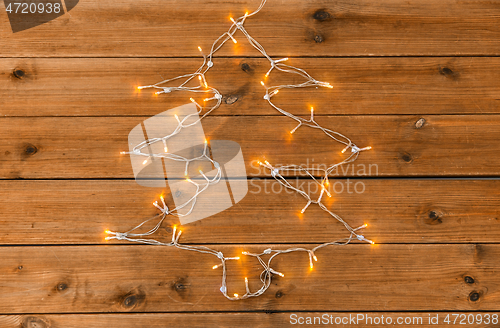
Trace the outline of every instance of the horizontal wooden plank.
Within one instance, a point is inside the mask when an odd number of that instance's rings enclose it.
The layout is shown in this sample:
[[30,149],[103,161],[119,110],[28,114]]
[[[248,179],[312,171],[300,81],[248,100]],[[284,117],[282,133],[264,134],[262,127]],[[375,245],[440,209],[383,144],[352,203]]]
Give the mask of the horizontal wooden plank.
[[[362,153],[354,165],[342,167],[332,174],[336,176],[499,176],[500,163],[496,158],[499,148],[500,115],[454,116],[427,116],[332,116],[317,118],[320,124],[351,137],[354,143],[362,147],[370,145],[374,149]],[[4,141],[0,146],[0,177],[13,179],[26,178],[32,179],[47,178],[133,178],[129,155],[120,155],[120,151],[128,150],[128,134],[134,126],[141,123],[147,117],[116,118],[108,117],[92,118],[1,118],[0,123],[0,138]],[[323,165],[340,162],[346,155],[340,153],[342,147],[318,131],[302,127],[292,135],[288,132],[296,126],[292,119],[282,117],[209,117],[203,120],[205,135],[211,140],[231,140],[239,143],[242,149],[248,176],[269,176],[269,172],[264,172],[256,162],[265,158],[275,165],[282,164]]]
[[[288,253],[275,258],[272,267],[286,276],[274,278],[268,291],[260,297],[237,302],[226,300],[220,292],[221,270],[213,270],[212,266],[218,262],[215,256],[166,247],[150,246],[86,246],[4,247],[0,249],[2,280],[0,290],[1,312],[9,314],[27,313],[118,312],[241,311],[263,310],[268,311],[384,311],[498,311],[500,302],[500,277],[497,273],[499,268],[500,245],[463,244],[447,245],[359,245],[333,246],[317,252],[318,261],[311,271],[306,253]],[[251,291],[259,288],[261,267],[257,260],[245,257],[229,264],[228,281],[228,294],[244,292],[244,277],[248,275]],[[284,249],[296,245],[226,246],[214,245],[227,256],[236,256],[244,250],[257,251],[269,247]]]
[[[500,9],[496,1],[490,2],[479,0],[463,1],[447,0],[401,1],[383,0],[375,2],[360,0],[345,2],[333,2],[320,0],[308,1],[290,0],[286,4],[270,0],[259,14],[247,20],[245,27],[272,55],[346,55],[500,55],[500,28],[498,24]],[[67,14],[43,25],[13,34],[6,14],[0,17],[0,46],[3,57],[12,56],[34,57],[41,56],[194,56],[198,55],[197,45],[208,49],[214,40],[230,27],[229,15],[242,16],[246,10],[253,11],[258,7],[260,0],[246,1],[225,1],[223,5],[199,0],[180,3],[175,0],[164,1],[160,4],[152,0],[138,2],[133,0],[107,1],[88,0],[80,3]],[[241,33],[237,33],[238,45],[229,44],[220,52],[224,55],[257,55],[256,51],[248,45]]]
[[[349,184],[345,181],[336,181],[332,188],[333,198],[326,200],[326,205],[354,227],[367,223],[364,234],[378,243],[436,243],[465,242],[496,243],[500,238],[499,209],[500,189],[498,180],[461,181],[439,180],[354,180]],[[168,189],[141,187],[133,181],[100,181],[0,181],[0,209],[4,231],[0,236],[0,244],[71,244],[104,243],[104,230],[126,231],[158,212],[150,203],[164,192],[168,204],[173,204]],[[247,196],[235,206],[211,217],[183,226],[183,241],[187,243],[216,243],[220,241],[232,243],[319,243],[347,237],[343,226],[316,206],[312,206],[301,216],[300,209],[306,204],[299,195],[286,193],[274,180],[251,180]],[[173,217],[165,222],[155,237],[165,241],[170,239],[173,225],[179,222]],[[301,179],[302,190],[315,193],[314,185]]]
[[412,325],[424,328],[437,327],[462,327],[470,321],[474,327],[491,327],[492,322],[497,322],[498,313],[492,312],[481,312],[453,313],[431,312],[427,313],[415,312],[361,312],[357,313],[321,312],[279,313],[168,313],[146,314],[137,313],[131,314],[83,314],[75,315],[71,314],[63,315],[10,315],[0,316],[0,324],[5,328],[29,327],[35,324],[40,328],[79,328],[83,325],[88,328],[114,327],[129,328],[145,327],[149,328],[178,327],[200,328],[211,327],[219,327],[223,328],[242,327],[269,328],[282,327],[290,325],[307,325],[307,327],[322,327],[330,325],[342,325],[342,327],[380,327],[384,324],[403,325]]
[[[314,105],[318,114],[472,114],[500,113],[500,88],[496,80],[500,73],[500,58],[445,58],[293,58],[289,60],[290,64],[305,69],[316,78],[334,84],[334,89],[317,89],[284,90],[273,98],[276,104],[298,115],[308,115],[309,105]],[[48,59],[10,58],[0,60],[0,116],[113,116],[154,115],[165,110],[184,104],[192,94],[176,93],[155,97],[148,89],[140,92],[134,89],[137,85],[154,83],[166,78],[193,72],[201,62],[197,59],[130,59],[54,58]],[[208,82],[224,94],[223,105],[211,115],[279,115],[276,111],[263,100],[264,90],[259,83],[268,69],[268,63],[262,59],[244,58],[230,59],[220,58],[207,76]],[[298,83],[302,80],[286,74],[275,74],[268,80],[271,85]]]

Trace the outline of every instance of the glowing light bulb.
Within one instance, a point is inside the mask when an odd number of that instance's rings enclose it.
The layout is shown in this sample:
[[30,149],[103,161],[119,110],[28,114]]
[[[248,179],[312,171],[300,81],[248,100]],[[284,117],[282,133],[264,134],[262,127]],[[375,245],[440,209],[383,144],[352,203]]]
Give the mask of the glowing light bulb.
[[121,151],[120,154],[122,154],[122,155],[127,153],[125,151]]
[[260,82],[262,86],[265,86],[264,82],[262,81]]
[[198,45],[198,49],[201,53],[202,52],[202,48],[199,46]]
[[230,20],[235,24],[236,24],[235,20],[231,17],[230,16]]
[[[190,98],[190,101],[194,103],[195,103],[195,100],[192,98]],[[200,77],[200,79],[201,79],[201,78]]]
[[147,163],[149,158],[145,159],[142,163],[144,165]]
[[174,116],[179,123],[180,121],[178,117],[177,114],[174,114]]
[[366,223],[362,226],[366,228],[368,225],[368,223],[367,225]]
[[318,260],[316,256],[314,254],[313,258],[316,262]]
[[240,260],[240,257],[236,257],[233,259],[237,260]]
[[240,296],[236,293],[235,292],[234,297],[238,298]]
[[371,148],[373,147],[369,146],[365,148],[367,149],[365,150],[368,150],[373,149]]
[[200,75],[198,75],[198,78],[201,82],[202,79]]
[[208,144],[208,140],[206,138],[204,142],[206,143],[204,144]]
[[163,202],[164,198],[163,195],[160,195],[160,198]]
[[166,145],[164,148],[164,152],[168,152],[168,148]]
[[213,269],[217,269],[218,267],[218,265],[215,265],[211,268]]
[[310,267],[311,271],[313,268],[313,264],[314,263],[310,262]]
[[107,234],[111,234],[113,233],[109,230],[106,230],[105,233]]
[[248,279],[249,278],[245,277],[245,283],[248,283]]
[[245,251],[244,252],[243,250],[242,255],[247,255],[249,253]]
[[284,274],[280,272],[277,273],[277,274],[282,277],[284,277]]

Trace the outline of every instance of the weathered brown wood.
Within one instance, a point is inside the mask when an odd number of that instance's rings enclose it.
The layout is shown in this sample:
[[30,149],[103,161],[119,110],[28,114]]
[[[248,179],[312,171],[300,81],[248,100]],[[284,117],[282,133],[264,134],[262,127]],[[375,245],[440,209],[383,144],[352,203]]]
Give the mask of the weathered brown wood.
[[[380,327],[389,322],[395,325],[406,322],[409,326],[413,325],[424,328],[444,326],[449,327],[464,327],[468,320],[475,323],[473,327],[491,327],[492,321],[496,321],[498,313],[492,312],[472,312],[462,313],[458,312],[454,315],[450,313],[434,312],[373,312],[349,313],[327,312],[300,312],[298,313],[192,313],[120,314],[38,315],[10,315],[0,316],[0,324],[5,328],[29,327],[36,323],[38,328],[79,328],[83,326],[90,328],[112,327],[131,328],[143,327],[152,328],[177,327],[201,328],[210,327],[242,327],[271,328],[295,325],[307,325],[307,327],[324,327],[328,325],[342,324],[342,327]],[[447,315],[450,323],[446,323]],[[435,325],[436,319],[439,325]],[[310,320],[311,324],[307,324]]]
[[[500,74],[500,58],[444,58],[291,58],[289,64],[304,68],[317,79],[331,82],[335,89],[305,89],[284,91],[272,98],[277,104],[296,114],[309,115],[309,104],[314,106],[318,115],[327,114],[475,114],[500,113],[500,88],[495,81]],[[161,80],[160,75],[166,78],[193,72],[202,59],[129,59],[55,58],[49,59],[9,58],[0,60],[0,116],[119,116],[152,115],[185,103],[192,94],[176,93],[154,97],[152,92],[145,90],[139,92],[134,88],[140,84],[151,84]],[[212,115],[275,115],[279,114],[262,99],[264,90],[259,83],[268,69],[268,63],[263,59],[243,58],[230,59],[220,58],[207,76],[209,83],[224,94],[223,104]],[[284,74],[273,74],[270,83],[274,85],[296,83],[302,81],[292,76]],[[13,72],[20,70],[24,74],[20,77]]]
[[[364,234],[378,243],[433,243],[468,242],[497,243],[500,237],[499,213],[500,181],[404,180],[354,180],[349,184],[344,180],[336,182],[333,199],[325,201],[330,209],[341,216],[354,227],[367,223],[369,225]],[[157,211],[150,203],[164,190],[160,188],[145,188],[130,180],[124,181],[1,181],[0,209],[2,225],[6,227],[0,237],[0,244],[71,244],[104,243],[104,230],[126,231],[138,224],[147,217],[156,215]],[[187,243],[216,243],[222,240],[229,243],[318,243],[347,237],[343,227],[327,214],[313,205],[301,216],[300,211],[304,204],[302,197],[281,191],[274,181],[250,180],[248,194],[240,203],[212,217],[184,226],[183,241]],[[155,237],[167,241],[171,238],[171,226],[179,223],[175,217],[166,221]],[[314,191],[313,185],[302,180],[304,190]],[[167,188],[165,195],[168,203],[173,205]],[[355,187],[361,192],[364,187],[364,193],[354,192]],[[345,190],[340,193],[340,182]]]
[[[446,245],[359,245],[335,246],[317,252],[318,261],[311,272],[307,255],[303,253],[289,253],[273,260],[273,268],[285,274],[285,278],[277,277],[265,295],[242,302],[232,302],[224,299],[220,292],[221,271],[210,268],[218,262],[215,256],[159,246],[124,246],[4,247],[0,249],[2,280],[0,290],[1,312],[11,314],[24,313],[123,312],[234,311],[264,310],[269,311],[326,311],[334,309],[338,311],[455,311],[498,311],[500,302],[499,245],[464,244]],[[260,287],[258,277],[261,269],[256,259],[244,258],[229,264],[228,293],[244,293],[244,277],[248,275],[252,291]],[[227,256],[235,256],[244,251],[261,251],[268,247],[285,248],[296,245],[252,245],[228,246],[214,245]]]
[[[342,168],[333,174],[340,176],[448,176],[498,176],[500,166],[498,158],[500,147],[498,141],[500,126],[500,115],[446,116],[333,116],[317,118],[320,124],[350,136],[354,142],[361,147],[370,145],[374,150],[363,152],[353,166]],[[0,139],[4,141],[0,146],[0,177],[5,178],[133,178],[129,155],[120,155],[120,151],[128,150],[128,134],[132,128],[148,117],[108,118],[4,118],[0,120]],[[296,123],[285,117],[208,117],[203,122],[205,133],[210,140],[233,140],[241,145],[249,176],[269,176],[269,172],[260,171],[257,161],[265,158],[273,164],[286,164],[319,165],[336,163],[346,156],[340,153],[342,147],[321,133],[307,128],[301,128],[291,136],[289,131],[295,127]]]
[[[444,0],[402,1],[383,0],[375,2],[361,0],[342,2],[293,0],[286,3],[270,0],[261,13],[247,20],[246,29],[273,55],[312,55],[316,56],[353,55],[500,55],[500,37],[498,19],[500,8],[497,2]],[[224,5],[198,0],[183,4],[173,0],[159,2],[151,0],[138,2],[133,0],[105,1],[92,0],[79,3],[71,12],[50,22],[28,30],[13,34],[6,15],[2,15],[0,22],[0,47],[2,56],[21,56],[25,57],[66,56],[199,56],[197,45],[208,49],[216,38],[230,27],[229,15],[240,16],[247,10],[255,10],[261,1],[225,1]],[[236,37],[240,42],[236,45],[229,44],[220,53],[226,55],[257,55],[256,51],[247,44],[241,34],[237,32]]]

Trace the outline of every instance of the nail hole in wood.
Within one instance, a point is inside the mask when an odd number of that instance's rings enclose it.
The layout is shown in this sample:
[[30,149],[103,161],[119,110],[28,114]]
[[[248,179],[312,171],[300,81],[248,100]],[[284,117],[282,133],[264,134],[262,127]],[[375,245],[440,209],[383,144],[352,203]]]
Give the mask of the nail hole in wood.
[[36,317],[32,316],[27,316],[29,317],[25,317],[22,323],[22,327],[25,328],[45,328],[49,327],[49,326],[46,321],[41,318]]
[[137,302],[137,299],[135,295],[130,295],[124,299],[123,303],[125,307],[130,307],[134,306]]
[[38,150],[36,146],[32,145],[27,145],[25,148],[25,153],[28,155],[32,155],[36,154]]
[[231,95],[227,97],[225,101],[226,104],[230,105],[237,101],[238,100],[238,96],[236,95]]
[[465,276],[464,279],[465,283],[469,284],[473,284],[475,282],[473,277],[469,276]]
[[413,156],[412,158],[411,154],[407,153],[403,153],[401,156],[402,160],[408,163],[411,163],[413,160]]
[[67,289],[68,287],[66,283],[59,283],[57,286],[57,290],[59,291],[63,291]]
[[469,297],[470,301],[475,302],[479,300],[480,296],[478,292],[474,291],[470,293]]
[[313,15],[313,18],[316,20],[321,22],[330,19],[331,15],[326,11],[323,9],[319,9],[321,10],[317,10]]
[[324,40],[322,36],[318,34],[319,35],[317,35],[314,37],[314,41],[317,43],[322,43]]
[[443,68],[440,68],[439,72],[441,73],[439,74],[446,75],[452,75],[453,73],[453,72],[450,68],[446,67],[441,67]]
[[458,79],[459,75],[457,72],[455,72],[451,69],[447,67],[440,67],[439,69],[439,73],[447,78],[453,79],[454,80]]
[[242,63],[240,66],[243,71],[249,73],[253,73],[254,71],[250,66],[248,63]]
[[415,124],[416,129],[419,129],[423,127],[426,121],[424,118],[420,118]]
[[19,69],[15,69],[13,72],[13,74],[16,78],[21,79],[25,76],[25,72],[23,70]]

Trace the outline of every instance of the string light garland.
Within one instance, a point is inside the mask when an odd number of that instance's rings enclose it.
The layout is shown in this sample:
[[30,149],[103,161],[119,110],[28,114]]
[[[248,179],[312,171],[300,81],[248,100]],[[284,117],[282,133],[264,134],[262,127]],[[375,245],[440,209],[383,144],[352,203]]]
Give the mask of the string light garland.
[[[284,274],[273,269],[271,265],[274,258],[281,254],[296,252],[308,253],[310,270],[318,259],[315,253],[320,249],[332,245],[348,245],[353,239],[374,244],[371,240],[365,238],[359,231],[368,226],[365,224],[354,229],[339,216],[328,209],[322,201],[324,195],[332,197],[328,190],[330,173],[338,166],[356,161],[361,151],[371,150],[371,147],[359,148],[348,138],[340,133],[324,127],[314,120],[314,108],[310,108],[310,117],[306,118],[296,116],[275,105],[271,99],[283,89],[314,87],[334,88],[330,83],[316,80],[304,70],[285,64],[288,58],[274,59],[267,54],[263,46],[254,39],[246,30],[244,26],[246,19],[258,13],[268,0],[262,0],[258,9],[251,13],[247,13],[236,19],[230,17],[231,27],[214,42],[208,55],[204,54],[201,47],[197,47],[203,58],[203,64],[193,73],[179,76],[150,85],[141,86],[137,89],[156,89],[155,95],[165,94],[177,91],[185,91],[212,95],[205,98],[204,102],[215,102],[214,106],[202,106],[190,97],[190,101],[196,105],[197,112],[180,118],[175,115],[178,124],[171,134],[158,138],[148,139],[133,147],[131,151],[120,153],[146,157],[142,164],[145,165],[155,158],[161,158],[185,163],[186,182],[195,186],[196,190],[191,198],[170,210],[161,194],[160,199],[161,205],[156,200],[152,205],[159,209],[160,213],[123,233],[106,230],[106,240],[121,240],[152,245],[172,246],[180,249],[215,255],[221,263],[211,266],[214,270],[222,268],[222,282],[220,290],[228,300],[241,300],[262,295],[270,286],[273,274],[284,278]],[[343,224],[349,233],[349,237],[319,245],[311,249],[296,247],[281,250],[269,248],[260,253],[242,252],[242,256],[256,257],[263,269],[259,277],[263,287],[254,292],[250,291],[248,278],[244,277],[246,289],[244,294],[229,296],[227,288],[227,261],[237,260],[241,257],[227,257],[220,251],[203,246],[184,245],[179,242],[182,231],[174,225],[170,243],[147,238],[157,232],[167,216],[187,216],[193,211],[198,196],[212,185],[220,181],[222,174],[220,164],[210,158],[209,144],[206,139],[202,154],[196,157],[188,158],[168,152],[167,140],[177,135],[184,129],[196,124],[220,106],[223,96],[217,89],[209,86],[205,75],[214,65],[213,56],[228,40],[237,43],[235,32],[241,32],[255,49],[268,59],[271,66],[263,78],[268,78],[274,70],[301,76],[306,81],[298,84],[268,86],[261,80],[261,84],[265,89],[264,99],[275,109],[282,114],[296,121],[297,125],[290,133],[296,132],[302,126],[322,131],[325,135],[344,146],[341,153],[350,152],[345,159],[324,169],[296,165],[274,166],[267,161],[257,163],[270,172],[271,176],[285,188],[293,190],[305,199],[306,203],[300,212],[304,213],[312,204],[317,205],[324,211]],[[313,199],[309,194],[293,186],[281,173],[292,170],[308,176],[321,188],[318,199]],[[190,164],[196,161],[208,161],[217,169],[215,175],[210,177],[200,170],[201,178],[193,180],[188,175]],[[142,151],[159,142],[163,143],[163,152],[155,153]],[[154,227],[146,232],[134,232],[147,223],[158,220]],[[166,84],[184,79],[179,86],[173,87]],[[315,176],[312,171],[321,171],[321,179]],[[189,82],[198,80],[197,85],[188,87]],[[186,213],[181,213],[180,209],[187,209]],[[269,255],[267,262],[262,258]],[[198,119],[191,120],[196,114]]]

